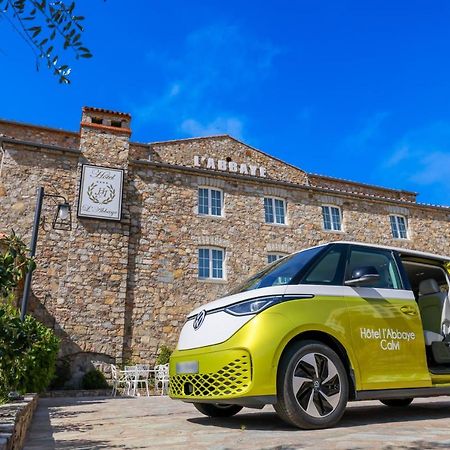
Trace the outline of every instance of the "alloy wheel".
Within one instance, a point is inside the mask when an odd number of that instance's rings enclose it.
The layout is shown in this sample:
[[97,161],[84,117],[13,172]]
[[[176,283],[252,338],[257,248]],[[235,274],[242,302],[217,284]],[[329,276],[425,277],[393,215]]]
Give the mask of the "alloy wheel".
[[341,380],[337,369],[334,363],[326,356],[320,353],[315,352],[313,353],[308,353],[299,360],[293,372],[292,385],[295,399],[304,412],[310,416],[318,418],[326,417],[334,411],[338,405],[341,397]]

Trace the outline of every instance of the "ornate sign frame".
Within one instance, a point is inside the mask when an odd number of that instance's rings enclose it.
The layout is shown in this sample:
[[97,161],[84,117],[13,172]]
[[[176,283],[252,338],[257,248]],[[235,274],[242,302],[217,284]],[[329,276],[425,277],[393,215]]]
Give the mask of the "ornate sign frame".
[[87,164],[82,165],[79,191],[77,216],[83,218],[90,218],[106,220],[120,221],[122,216],[122,205],[124,169],[113,168]]

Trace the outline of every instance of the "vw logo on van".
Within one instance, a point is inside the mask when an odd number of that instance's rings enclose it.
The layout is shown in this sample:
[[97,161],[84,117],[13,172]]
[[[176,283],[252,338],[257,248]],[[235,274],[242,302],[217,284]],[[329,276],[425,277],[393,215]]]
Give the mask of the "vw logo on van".
[[207,311],[203,310],[199,313],[198,313],[193,323],[193,326],[194,330],[198,330],[200,328],[204,321],[206,314],[206,312]]

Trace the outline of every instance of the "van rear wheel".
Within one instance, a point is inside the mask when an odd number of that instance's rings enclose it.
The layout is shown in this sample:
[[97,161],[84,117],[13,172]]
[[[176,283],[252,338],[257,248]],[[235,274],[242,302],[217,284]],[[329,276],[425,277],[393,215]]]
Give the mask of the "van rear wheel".
[[195,408],[203,414],[210,417],[229,417],[233,416],[239,412],[244,407],[237,405],[224,404],[214,403],[194,403]]
[[326,345],[316,341],[305,341],[299,343],[288,350],[282,359],[278,370],[277,391],[277,402],[274,407],[279,416],[285,421],[300,428],[307,429],[317,429],[331,427],[335,425],[343,415],[348,399],[349,384],[345,367],[336,352]]
[[388,399],[380,400],[381,403],[387,406],[392,407],[405,407],[409,406],[412,402],[414,398],[401,398],[397,399]]

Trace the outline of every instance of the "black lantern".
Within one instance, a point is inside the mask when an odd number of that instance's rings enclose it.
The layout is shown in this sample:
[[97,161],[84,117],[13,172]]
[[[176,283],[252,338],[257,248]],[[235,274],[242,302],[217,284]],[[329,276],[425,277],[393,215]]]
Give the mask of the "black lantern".
[[64,203],[58,203],[57,209],[52,225],[53,229],[64,230],[71,230],[72,221],[71,218],[71,208],[69,203],[65,199]]

